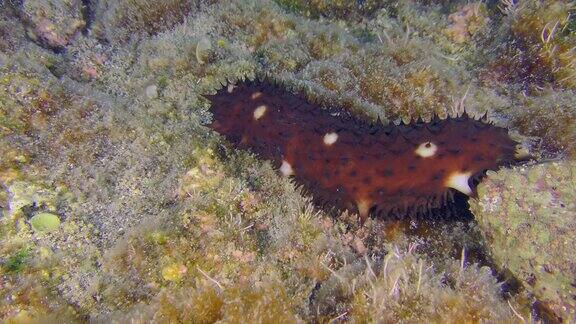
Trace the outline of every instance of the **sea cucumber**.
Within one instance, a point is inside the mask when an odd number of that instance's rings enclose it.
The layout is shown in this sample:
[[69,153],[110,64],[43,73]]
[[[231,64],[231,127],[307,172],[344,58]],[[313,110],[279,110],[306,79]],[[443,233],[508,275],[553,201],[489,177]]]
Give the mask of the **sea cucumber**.
[[475,186],[487,170],[494,170],[515,162],[516,142],[510,138],[506,129],[470,117],[465,113],[461,116],[442,120],[437,117],[427,123],[420,121],[405,125],[383,124],[379,121],[374,125],[354,117],[345,110],[333,108],[325,109],[307,101],[305,97],[264,81],[247,81],[225,87],[212,96],[206,96],[212,103],[213,120],[210,127],[227,138],[236,147],[250,150],[273,163],[282,175],[293,177],[295,181],[309,191],[317,202],[358,212],[362,222],[371,214],[387,217],[401,217],[405,215],[425,214],[444,205],[455,190],[469,196],[475,194]]

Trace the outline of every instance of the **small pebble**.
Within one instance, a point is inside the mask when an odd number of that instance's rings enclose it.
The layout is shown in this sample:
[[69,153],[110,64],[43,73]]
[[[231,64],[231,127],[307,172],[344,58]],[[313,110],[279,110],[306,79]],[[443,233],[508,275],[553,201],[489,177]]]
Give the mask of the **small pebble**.
[[154,99],[158,97],[158,89],[156,85],[149,85],[145,90],[146,97],[150,99]]

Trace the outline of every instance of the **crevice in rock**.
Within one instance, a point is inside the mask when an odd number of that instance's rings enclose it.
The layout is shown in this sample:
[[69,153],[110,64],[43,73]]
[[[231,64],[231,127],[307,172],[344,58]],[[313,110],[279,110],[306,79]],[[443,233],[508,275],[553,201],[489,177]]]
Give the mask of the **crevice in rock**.
[[97,0],[82,0],[82,14],[85,22],[85,26],[82,30],[83,35],[88,35],[89,33],[95,18],[95,9],[97,5]]

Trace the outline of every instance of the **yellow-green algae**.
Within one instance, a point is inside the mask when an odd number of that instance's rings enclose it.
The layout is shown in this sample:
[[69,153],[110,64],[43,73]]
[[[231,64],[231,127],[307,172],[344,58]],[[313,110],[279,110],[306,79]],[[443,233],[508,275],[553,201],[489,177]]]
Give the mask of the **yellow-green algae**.
[[576,277],[576,265],[573,255],[576,244],[574,237],[576,229],[576,164],[572,162],[553,162],[544,164],[489,173],[488,179],[479,186],[479,198],[471,202],[471,208],[476,216],[485,236],[491,247],[490,251],[498,265],[508,269],[520,279],[528,290],[532,292],[566,322],[570,322],[576,320],[576,289],[574,281]]
[[35,231],[42,232],[48,232],[56,230],[60,225],[61,222],[59,216],[52,213],[43,212],[33,216],[30,220],[30,224]]
[[[267,75],[325,105],[339,105],[369,119],[397,120],[459,113],[465,108],[474,114],[488,112],[490,120],[553,142],[557,134],[569,134],[561,143],[571,143],[570,122],[554,123],[548,112],[561,84],[559,75],[543,68],[541,78],[526,78],[530,89],[550,88],[551,96],[521,91],[514,80],[502,82],[489,62],[500,44],[514,44],[514,39],[507,39],[514,21],[489,3],[465,2],[442,4],[432,1],[404,1],[359,7],[323,0],[310,5],[319,19],[313,21],[297,1],[264,1],[198,2],[169,1],[166,6],[147,1],[122,0],[118,1],[84,1],[94,20],[87,33],[70,38],[65,53],[55,53],[47,43],[32,43],[17,35],[0,41],[0,180],[1,187],[0,260],[5,288],[1,293],[0,318],[5,321],[56,320],[205,322],[370,320],[409,321],[448,321],[457,317],[475,321],[518,321],[531,319],[530,298],[510,291],[502,299],[502,286],[488,269],[464,261],[490,263],[467,254],[484,246],[473,225],[449,222],[410,223],[407,236],[401,224],[375,219],[358,228],[356,216],[345,213],[335,218],[311,205],[305,194],[285,179],[279,178],[268,164],[247,153],[234,151],[218,136],[203,126],[210,121],[209,103],[201,96],[232,80]],[[44,211],[61,217],[60,230],[35,234],[28,219]],[[0,27],[16,24],[22,9],[10,2],[10,10],[0,11]],[[551,127],[545,134],[523,128],[525,118]],[[542,146],[546,154],[570,152],[568,145],[554,145],[554,151]],[[337,20],[349,9],[355,12],[352,19]],[[525,109],[524,100],[542,100]],[[461,13],[466,19],[458,21],[448,16]],[[569,43],[573,34],[563,34],[562,43]],[[453,33],[465,30],[464,42]],[[573,91],[565,88],[564,99]]]

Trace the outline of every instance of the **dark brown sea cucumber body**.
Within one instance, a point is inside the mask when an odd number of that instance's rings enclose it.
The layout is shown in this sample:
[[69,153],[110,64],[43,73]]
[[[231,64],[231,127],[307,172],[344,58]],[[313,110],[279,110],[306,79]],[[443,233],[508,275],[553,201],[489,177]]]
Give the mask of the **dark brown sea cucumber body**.
[[371,211],[386,216],[425,213],[444,204],[451,187],[470,195],[477,179],[488,170],[495,170],[514,161],[515,143],[508,135],[506,130],[465,116],[397,126],[380,124],[372,125],[355,118],[343,110],[325,109],[306,101],[304,97],[266,83],[256,82],[244,82],[221,90],[214,96],[208,96],[212,103],[213,122],[210,126],[239,148],[248,149],[269,160],[286,176],[291,176],[313,194],[317,201],[330,204],[338,208],[357,210],[364,220]]

